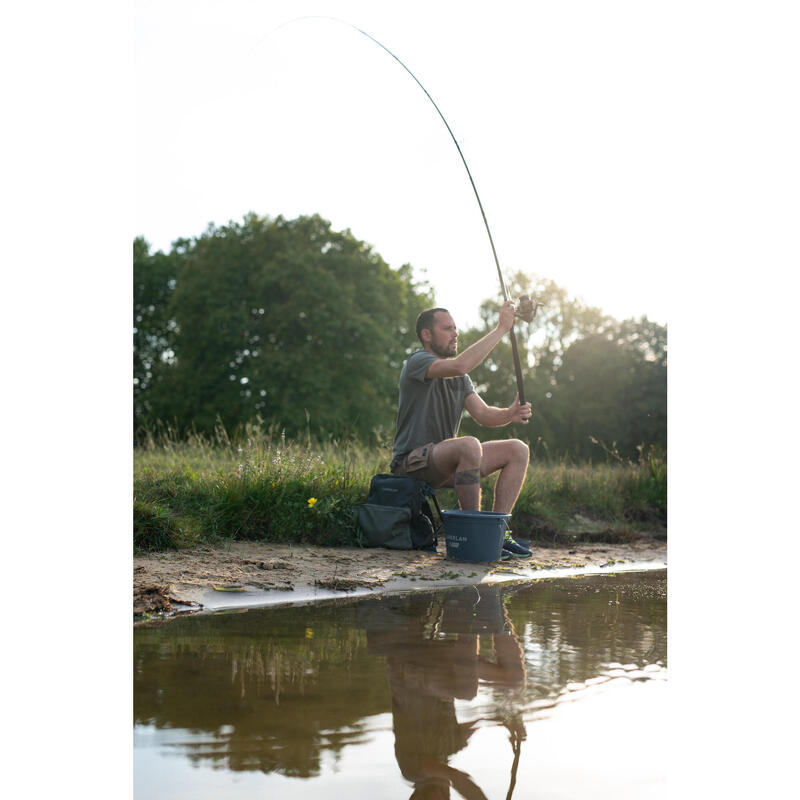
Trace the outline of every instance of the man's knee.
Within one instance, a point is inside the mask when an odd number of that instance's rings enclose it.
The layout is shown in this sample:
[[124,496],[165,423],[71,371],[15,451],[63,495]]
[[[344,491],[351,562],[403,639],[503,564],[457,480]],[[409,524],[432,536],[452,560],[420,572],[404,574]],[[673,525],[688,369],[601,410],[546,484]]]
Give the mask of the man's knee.
[[479,463],[483,455],[483,449],[481,443],[477,438],[470,436],[460,437],[458,440],[462,457]]
[[529,446],[524,442],[515,438],[514,440],[509,440],[510,452],[510,460],[518,463],[529,464],[530,453]]
[[433,460],[438,470],[445,475],[452,476],[455,471],[480,468],[483,453],[482,446],[478,439],[474,437],[458,437],[458,438],[445,441],[436,445],[433,454]]

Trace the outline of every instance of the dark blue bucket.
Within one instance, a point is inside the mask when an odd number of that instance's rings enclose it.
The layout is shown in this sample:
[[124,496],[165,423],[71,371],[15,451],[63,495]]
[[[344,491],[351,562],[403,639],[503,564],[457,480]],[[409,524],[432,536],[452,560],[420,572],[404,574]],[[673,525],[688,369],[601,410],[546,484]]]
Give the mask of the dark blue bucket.
[[444,525],[447,558],[455,560],[469,562],[492,562],[500,559],[504,535],[507,528],[507,521],[512,515],[498,512],[451,510],[441,512]]

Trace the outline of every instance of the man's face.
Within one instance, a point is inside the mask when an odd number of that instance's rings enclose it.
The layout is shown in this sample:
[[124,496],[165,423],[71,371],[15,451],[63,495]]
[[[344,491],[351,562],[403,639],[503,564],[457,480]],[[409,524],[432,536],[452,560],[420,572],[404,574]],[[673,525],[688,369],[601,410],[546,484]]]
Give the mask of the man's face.
[[429,346],[432,352],[443,358],[448,357],[455,356],[457,352],[457,348],[458,332],[454,321],[451,315],[446,312],[436,312],[434,316],[433,328],[429,331],[430,335]]

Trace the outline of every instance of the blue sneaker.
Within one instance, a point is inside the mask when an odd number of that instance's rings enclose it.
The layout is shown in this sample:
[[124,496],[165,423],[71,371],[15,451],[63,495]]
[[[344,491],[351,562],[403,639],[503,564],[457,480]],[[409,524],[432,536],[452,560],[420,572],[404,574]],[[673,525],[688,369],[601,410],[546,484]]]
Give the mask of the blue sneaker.
[[501,551],[501,554],[499,560],[502,561],[508,561],[513,558],[512,554],[504,547]]
[[503,552],[508,552],[511,557],[521,559],[532,558],[532,551],[515,541],[509,532],[506,532],[504,537],[503,546]]

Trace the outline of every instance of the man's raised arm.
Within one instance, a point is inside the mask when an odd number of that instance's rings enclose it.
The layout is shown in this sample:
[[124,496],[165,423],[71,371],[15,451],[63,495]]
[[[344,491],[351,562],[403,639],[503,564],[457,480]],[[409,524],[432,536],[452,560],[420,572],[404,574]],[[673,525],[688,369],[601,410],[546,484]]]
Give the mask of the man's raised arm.
[[495,328],[460,354],[452,358],[439,358],[431,364],[426,374],[428,379],[463,376],[476,367],[482,362],[513,326],[515,313],[515,302],[508,300],[501,306],[499,319]]

